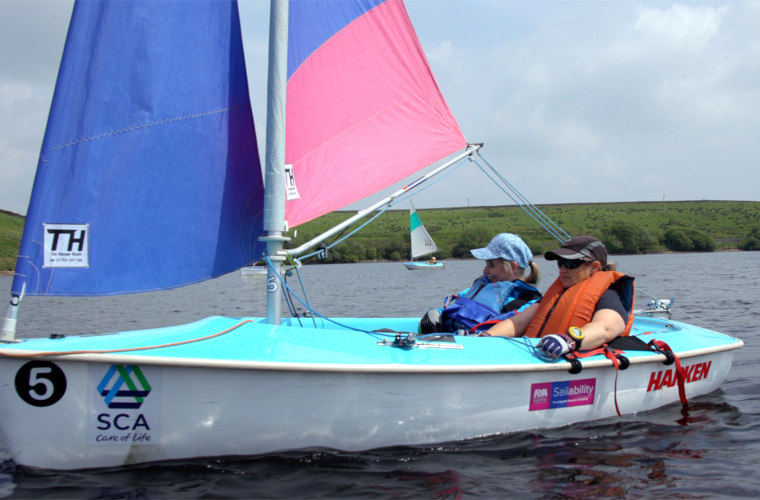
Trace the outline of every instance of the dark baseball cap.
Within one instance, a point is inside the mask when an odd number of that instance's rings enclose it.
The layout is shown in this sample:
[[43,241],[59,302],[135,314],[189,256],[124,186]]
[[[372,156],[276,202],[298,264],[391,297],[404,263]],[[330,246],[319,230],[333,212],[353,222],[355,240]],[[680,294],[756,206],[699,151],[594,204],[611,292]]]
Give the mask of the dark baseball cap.
[[604,266],[607,262],[607,250],[603,243],[596,238],[587,235],[570,238],[559,249],[547,252],[544,256],[546,260],[553,260],[564,259],[568,260],[583,259],[591,259],[599,262]]

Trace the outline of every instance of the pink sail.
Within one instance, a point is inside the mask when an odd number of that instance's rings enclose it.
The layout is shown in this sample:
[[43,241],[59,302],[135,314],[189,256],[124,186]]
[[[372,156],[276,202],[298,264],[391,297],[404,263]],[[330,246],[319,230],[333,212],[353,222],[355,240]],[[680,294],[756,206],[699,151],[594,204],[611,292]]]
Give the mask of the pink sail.
[[[359,16],[346,10],[346,2],[316,1],[320,10],[340,9],[346,25],[326,27],[305,19],[314,19],[314,3],[309,14],[294,15],[294,9],[308,2],[291,2],[291,39],[302,37],[307,43],[296,43],[290,52],[286,126],[286,164],[293,165],[293,177],[299,198],[286,201],[286,218],[291,228],[357,201],[383,189],[465,146],[465,139],[439,89],[404,6],[400,0],[386,0],[362,12],[368,2],[358,2]],[[317,48],[301,50],[310,43]],[[319,37],[329,37],[322,43]]]

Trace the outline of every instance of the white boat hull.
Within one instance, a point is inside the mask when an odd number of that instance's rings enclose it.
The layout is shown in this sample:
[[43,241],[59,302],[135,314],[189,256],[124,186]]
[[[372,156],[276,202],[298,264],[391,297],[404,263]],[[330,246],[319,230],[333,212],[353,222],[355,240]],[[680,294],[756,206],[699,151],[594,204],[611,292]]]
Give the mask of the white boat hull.
[[[614,392],[615,372],[608,360],[585,361],[582,373],[573,376],[566,371],[569,364],[431,366],[295,363],[228,362],[113,354],[98,363],[91,360],[99,355],[75,355],[51,358],[67,377],[66,394],[52,406],[36,407],[21,400],[17,391],[18,373],[29,360],[0,358],[0,431],[17,464],[49,469],[72,469],[119,466],[147,462],[202,457],[263,454],[287,450],[320,447],[352,451],[402,445],[428,445],[495,434],[551,427],[615,416]],[[617,399],[621,413],[647,411],[680,400],[672,374],[673,366],[663,366],[660,355],[648,355],[631,359],[632,365],[617,376]],[[140,366],[154,387],[147,400],[152,402],[154,410],[144,409],[143,422],[135,427],[135,413],[128,419],[129,410],[101,410],[93,403],[100,398],[92,386],[111,363]],[[719,388],[730,368],[733,350],[700,350],[680,358],[693,380],[686,384],[687,398],[709,393]],[[581,404],[540,410],[541,400],[566,382],[581,394]],[[114,443],[98,443],[96,435],[108,436],[119,423],[128,440]],[[149,430],[153,442],[129,442]],[[392,353],[404,357],[406,350],[387,346]],[[594,387],[589,398],[581,387]],[[470,339],[493,342],[499,339]]]
[[403,265],[409,270],[429,270],[444,269],[445,266],[443,262],[437,262],[436,264],[408,262]]

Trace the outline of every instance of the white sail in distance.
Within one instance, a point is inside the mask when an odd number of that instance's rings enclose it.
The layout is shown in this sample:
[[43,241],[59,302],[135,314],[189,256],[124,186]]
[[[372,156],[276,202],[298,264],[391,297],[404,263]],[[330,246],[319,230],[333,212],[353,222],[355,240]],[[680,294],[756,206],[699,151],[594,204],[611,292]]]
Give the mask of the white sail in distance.
[[437,252],[439,249],[425,228],[416,212],[416,211],[410,199],[410,214],[411,236],[411,255],[412,259]]

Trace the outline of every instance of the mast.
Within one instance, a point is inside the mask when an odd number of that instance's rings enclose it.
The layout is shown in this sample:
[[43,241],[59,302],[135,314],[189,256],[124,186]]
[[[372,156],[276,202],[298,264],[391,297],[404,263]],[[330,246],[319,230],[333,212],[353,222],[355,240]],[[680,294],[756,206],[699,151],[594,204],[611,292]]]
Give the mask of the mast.
[[288,0],[272,0],[270,12],[269,59],[268,75],[267,114],[265,168],[264,230],[268,233],[259,239],[267,243],[267,254],[274,268],[268,267],[267,283],[267,324],[280,325],[282,312],[280,273],[285,258],[282,252],[283,242],[290,240],[282,233],[288,230],[285,218],[285,125],[286,111],[288,36]]
[[18,311],[20,302],[23,295],[25,284],[20,295],[11,293],[11,299],[4,318],[2,330],[0,333],[0,342],[4,343],[17,342],[15,338],[16,332],[16,327]]
[[414,246],[413,238],[411,232],[411,222],[412,214],[414,210],[413,205],[411,199],[410,200],[410,257],[412,264],[414,261],[414,251],[413,244]]

